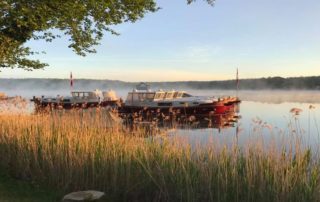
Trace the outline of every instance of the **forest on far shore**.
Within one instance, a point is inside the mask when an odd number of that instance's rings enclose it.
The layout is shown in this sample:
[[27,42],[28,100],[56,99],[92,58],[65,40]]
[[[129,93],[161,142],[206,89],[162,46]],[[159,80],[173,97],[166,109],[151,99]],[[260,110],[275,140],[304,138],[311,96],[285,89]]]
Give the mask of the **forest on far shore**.
[[[267,89],[288,90],[292,89],[307,90],[320,90],[320,76],[313,76],[309,77],[292,77],[288,78],[278,77],[272,77],[253,79],[239,79],[239,90],[258,90]],[[3,90],[26,89],[60,89],[69,88],[70,83],[69,79],[49,79],[27,78],[23,79],[11,78],[2,78],[0,81],[0,89]],[[152,88],[175,89],[220,89],[231,90],[237,88],[237,80],[225,80],[223,81],[188,81],[166,82],[148,82]],[[138,82],[127,82],[116,80],[73,79],[75,89],[108,89],[112,88],[116,89],[121,88],[133,88]]]

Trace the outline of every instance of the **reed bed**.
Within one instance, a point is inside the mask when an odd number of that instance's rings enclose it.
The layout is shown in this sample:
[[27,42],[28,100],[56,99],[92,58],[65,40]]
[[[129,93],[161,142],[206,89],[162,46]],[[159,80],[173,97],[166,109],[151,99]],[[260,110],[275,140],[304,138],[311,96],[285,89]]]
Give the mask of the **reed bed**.
[[214,142],[206,147],[193,147],[188,143],[182,143],[181,140],[169,137],[145,138],[143,130],[129,131],[113,121],[109,114],[102,111],[90,110],[86,112],[78,111],[67,113],[61,112],[44,115],[0,115],[0,165],[2,169],[6,169],[13,176],[48,186],[60,191],[66,192],[88,189],[100,190],[105,192],[109,201],[320,201],[319,185],[320,161],[310,150],[299,146],[297,142],[291,144],[291,148],[287,145],[281,148],[277,146],[269,145],[267,149],[260,144],[249,144],[241,149],[236,143],[231,147],[217,146]]

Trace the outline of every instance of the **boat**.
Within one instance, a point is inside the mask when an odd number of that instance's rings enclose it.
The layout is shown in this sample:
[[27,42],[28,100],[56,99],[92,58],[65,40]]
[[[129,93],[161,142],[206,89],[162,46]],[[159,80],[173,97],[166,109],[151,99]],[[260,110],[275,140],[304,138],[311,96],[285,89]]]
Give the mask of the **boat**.
[[221,97],[207,96],[194,96],[190,94],[185,91],[180,91],[172,90],[168,91],[160,90],[155,91],[151,90],[149,85],[145,83],[139,83],[136,87],[132,92],[129,92],[125,101],[118,112],[124,116],[133,113],[163,113],[167,115],[171,113],[177,114],[188,115],[192,115],[198,117],[210,117],[217,116],[228,113],[233,112],[238,109],[238,104],[242,101],[237,97],[225,96]]
[[72,91],[70,96],[66,96],[66,97],[58,95],[55,97],[44,97],[46,96],[36,97],[34,96],[32,100],[35,104],[36,110],[47,109],[66,109],[81,108],[85,109],[95,107],[116,107],[120,106],[120,101],[117,97],[114,91],[111,90],[103,92],[97,89],[93,91]]

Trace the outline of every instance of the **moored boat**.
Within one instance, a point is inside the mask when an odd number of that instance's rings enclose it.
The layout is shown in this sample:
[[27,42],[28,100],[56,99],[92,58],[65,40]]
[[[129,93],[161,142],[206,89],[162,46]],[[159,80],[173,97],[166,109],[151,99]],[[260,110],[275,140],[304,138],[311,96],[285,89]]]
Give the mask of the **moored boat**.
[[81,108],[85,109],[93,107],[115,107],[120,106],[119,100],[116,95],[114,91],[111,90],[103,92],[97,89],[93,91],[75,91],[71,92],[71,96],[66,96],[66,97],[58,95],[55,97],[44,97],[46,96],[38,97],[34,97],[31,101],[35,102],[36,110],[47,109],[64,109]]
[[184,91],[177,91],[173,90],[169,91],[160,90],[156,91],[152,91],[148,85],[144,83],[140,83],[133,91],[128,93],[127,97],[123,105],[120,109],[120,114],[128,114],[137,113],[145,111],[169,114],[170,113],[176,113],[188,115],[193,115],[199,117],[206,117],[215,116],[232,112],[237,108],[235,107],[240,101],[237,97],[233,97],[229,96],[225,97],[203,96],[194,96]]

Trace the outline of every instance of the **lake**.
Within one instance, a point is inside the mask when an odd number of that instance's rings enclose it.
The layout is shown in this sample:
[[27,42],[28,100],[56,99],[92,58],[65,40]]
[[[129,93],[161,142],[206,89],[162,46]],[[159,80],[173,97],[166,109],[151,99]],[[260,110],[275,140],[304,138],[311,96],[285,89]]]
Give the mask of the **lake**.
[[[287,91],[273,90],[251,91],[239,91],[238,95],[242,101],[240,105],[240,113],[241,117],[233,127],[201,129],[176,130],[168,132],[170,136],[181,137],[200,144],[206,144],[210,140],[217,142],[218,140],[222,144],[229,144],[235,141],[243,146],[255,138],[265,141],[265,143],[272,141],[280,142],[284,139],[292,139],[297,137],[301,138],[302,143],[316,148],[319,143],[320,109],[320,91]],[[47,96],[66,95],[70,94],[68,90],[52,90],[44,92],[36,90],[19,90],[6,92],[9,96],[20,95],[28,99],[35,95],[39,96],[43,94]],[[235,95],[236,91],[214,90],[201,90],[183,89],[195,95]],[[116,89],[117,94],[124,99],[127,93],[130,89]],[[303,111],[297,115],[289,111],[294,108],[298,108]],[[0,90],[5,92],[5,89]]]
[[[288,141],[299,139],[303,145],[308,145],[314,148],[317,148],[319,144],[320,133],[319,129],[320,123],[320,104],[312,104],[312,109],[309,109],[311,104],[307,103],[293,103],[289,102],[279,103],[265,103],[253,101],[243,101],[240,105],[240,112],[241,118],[234,125],[234,127],[182,130],[182,129],[170,131],[170,135],[185,139],[195,144],[205,145],[213,141],[222,145],[230,145],[237,141],[237,144],[244,146],[248,144],[252,144],[254,139],[260,144],[262,140],[264,145],[268,145],[272,141],[276,142],[280,145],[283,145],[283,142],[288,143]],[[289,111],[293,108],[298,108],[303,111],[298,115]]]

